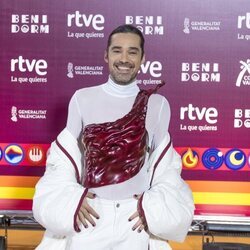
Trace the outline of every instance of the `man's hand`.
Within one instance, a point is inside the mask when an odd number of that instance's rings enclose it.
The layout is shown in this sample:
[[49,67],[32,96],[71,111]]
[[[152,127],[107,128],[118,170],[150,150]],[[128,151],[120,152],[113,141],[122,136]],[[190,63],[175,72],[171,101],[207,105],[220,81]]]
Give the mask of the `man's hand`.
[[[137,218],[139,219],[137,221],[132,228],[132,230],[136,230],[136,228],[139,234],[142,230],[146,229],[146,226],[143,220],[141,220],[143,219],[139,217],[139,214],[137,210],[132,216],[130,216],[128,220],[131,221]],[[142,195],[134,195],[134,198],[138,200],[139,200]]]
[[96,224],[93,218],[99,219],[99,216],[93,208],[88,204],[87,199],[88,198],[93,199],[95,198],[95,194],[88,192],[86,196],[83,201],[78,214],[77,217],[77,223],[79,227],[81,223],[82,223],[85,228],[88,228],[88,222],[94,227]]

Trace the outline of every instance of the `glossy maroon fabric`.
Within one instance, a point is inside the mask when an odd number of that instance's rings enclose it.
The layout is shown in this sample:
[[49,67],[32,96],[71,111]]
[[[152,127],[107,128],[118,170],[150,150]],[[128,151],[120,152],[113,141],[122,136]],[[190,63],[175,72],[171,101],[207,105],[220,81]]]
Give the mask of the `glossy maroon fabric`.
[[97,187],[124,182],[137,174],[144,164],[148,142],[148,137],[145,125],[145,121],[147,109],[148,98],[154,92],[151,90],[141,90],[138,94],[131,110],[127,115],[113,122],[109,122],[98,124],[93,124],[87,125],[84,129],[81,142],[84,153],[83,161],[84,169],[83,184],[85,188]]

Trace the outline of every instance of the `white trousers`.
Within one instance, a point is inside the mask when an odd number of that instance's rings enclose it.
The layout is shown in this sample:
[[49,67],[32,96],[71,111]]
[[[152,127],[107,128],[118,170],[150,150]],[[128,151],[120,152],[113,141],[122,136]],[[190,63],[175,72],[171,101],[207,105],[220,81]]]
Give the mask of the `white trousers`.
[[112,201],[114,200],[105,200],[97,197],[94,199],[88,199],[89,204],[93,207],[100,217],[100,219],[95,219],[96,223],[95,227],[89,224],[88,228],[81,227],[81,233],[75,233],[72,237],[68,239],[67,248],[65,249],[74,250],[148,250],[149,240],[149,236],[144,230],[140,233],[135,230],[133,232],[132,228],[137,221],[139,219],[137,218],[131,221],[127,221],[131,215],[137,211],[137,200],[133,198],[124,200]]

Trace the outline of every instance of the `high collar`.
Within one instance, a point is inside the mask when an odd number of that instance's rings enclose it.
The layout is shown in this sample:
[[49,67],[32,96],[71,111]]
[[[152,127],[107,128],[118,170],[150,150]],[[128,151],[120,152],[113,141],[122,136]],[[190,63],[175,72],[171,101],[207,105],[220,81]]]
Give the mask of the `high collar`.
[[116,83],[109,77],[108,81],[104,84],[102,86],[104,91],[111,95],[119,97],[129,97],[137,95],[137,94],[139,91],[140,90],[136,83],[136,80],[131,83],[127,85],[120,85]]

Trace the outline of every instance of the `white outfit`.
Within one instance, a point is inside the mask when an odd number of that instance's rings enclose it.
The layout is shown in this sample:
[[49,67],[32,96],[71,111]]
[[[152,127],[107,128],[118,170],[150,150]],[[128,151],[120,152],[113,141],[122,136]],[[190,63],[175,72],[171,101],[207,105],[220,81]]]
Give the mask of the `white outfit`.
[[[67,249],[71,249],[104,250],[120,250],[137,249],[135,250],[143,249],[148,250],[149,234],[143,230],[140,234],[136,231],[133,231],[132,228],[136,221],[128,221],[128,219],[137,209],[137,203],[136,199],[130,199],[116,200],[116,201],[101,199],[98,197],[94,199],[88,199],[89,204],[99,213],[100,219],[95,221],[97,223],[96,227],[89,226],[87,229],[83,227],[81,228],[81,232],[75,233],[73,237],[71,237],[67,243]],[[83,247],[87,245],[87,249]],[[78,247],[82,245],[82,248]]]
[[[81,132],[86,125],[95,123],[112,122],[126,115],[131,110],[136,96],[140,90],[136,83],[137,82],[124,86],[116,84],[110,79],[107,83],[97,86],[78,90],[71,99],[69,106],[69,113],[67,123],[67,128],[77,140]],[[149,137],[149,147],[152,149],[159,145],[159,144],[167,133],[170,119],[170,108],[166,99],[162,95],[154,94],[149,98],[146,122],[146,127]],[[125,182],[119,184],[104,186],[99,188],[91,189],[90,191],[95,193],[102,198],[111,199],[125,199],[134,195],[142,193],[149,188],[148,183],[148,179],[149,177],[147,172],[148,164],[148,159],[146,158],[144,166],[138,174],[134,177]]]
[[[47,229],[42,242],[37,249],[42,250],[52,250],[69,249],[78,250],[82,249],[105,250],[123,250],[124,248],[112,248],[112,244],[108,245],[108,241],[105,237],[102,244],[100,237],[109,230],[107,226],[114,225],[105,219],[107,211],[102,214],[103,202],[111,207],[118,203],[122,204],[115,214],[114,210],[109,216],[111,220],[117,217],[121,210],[128,212],[120,218],[118,224],[123,226],[128,237],[126,241],[131,245],[126,245],[126,249],[147,250],[147,245],[135,247],[136,242],[147,242],[148,236],[145,232],[139,234],[131,229],[137,220],[128,223],[128,219],[135,211],[137,203],[131,196],[145,192],[139,206],[144,215],[151,235],[149,240],[151,249],[170,249],[167,243],[159,239],[183,241],[187,233],[192,220],[194,208],[192,194],[189,188],[180,176],[181,168],[181,161],[180,157],[173,148],[167,131],[170,117],[169,105],[165,98],[157,94],[153,94],[149,99],[146,126],[149,136],[149,141],[152,152],[140,172],[134,177],[122,183],[88,190],[81,185],[82,168],[81,159],[82,155],[79,149],[77,140],[83,127],[88,124],[112,121],[122,117],[130,111],[139,89],[135,83],[125,86],[118,86],[110,80],[106,83],[96,87],[82,89],[76,92],[72,98],[69,107],[69,113],[67,127],[61,132],[56,141],[52,143],[47,162],[47,166],[45,174],[39,181],[36,187],[33,205],[33,210],[36,220]],[[85,228],[79,228],[75,221],[78,211],[87,191],[95,192],[99,198],[90,201],[100,215],[100,221],[96,221],[97,225],[93,232],[93,240],[100,243],[97,247],[91,246],[92,242],[84,233]],[[100,230],[103,225],[104,230]],[[111,230],[115,230],[114,226]]]

